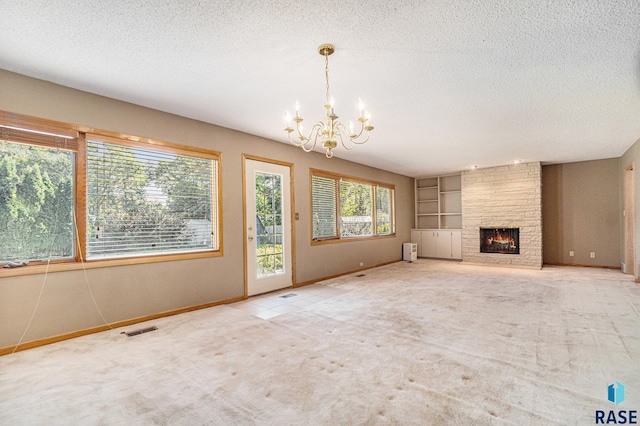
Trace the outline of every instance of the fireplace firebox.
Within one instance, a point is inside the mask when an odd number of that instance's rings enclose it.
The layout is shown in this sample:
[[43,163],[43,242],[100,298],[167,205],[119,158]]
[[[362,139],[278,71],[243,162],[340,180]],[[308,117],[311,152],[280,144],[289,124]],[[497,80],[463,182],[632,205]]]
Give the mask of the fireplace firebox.
[[480,228],[480,253],[519,254],[520,254],[519,235],[519,228]]

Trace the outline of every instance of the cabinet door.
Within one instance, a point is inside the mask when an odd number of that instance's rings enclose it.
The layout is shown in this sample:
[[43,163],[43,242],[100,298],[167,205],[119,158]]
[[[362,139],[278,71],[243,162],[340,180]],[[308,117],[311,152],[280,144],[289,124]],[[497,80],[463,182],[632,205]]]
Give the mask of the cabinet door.
[[437,231],[427,230],[422,231],[422,257],[437,257]]
[[452,255],[450,256],[454,259],[462,259],[462,231],[451,231],[451,249]]
[[421,240],[422,238],[422,231],[416,230],[411,230],[411,242],[417,244],[417,256],[421,257],[423,256],[422,251],[422,247],[423,245]]
[[448,259],[452,257],[451,246],[451,231],[445,231],[441,230],[437,231],[436,246],[437,257],[444,258]]

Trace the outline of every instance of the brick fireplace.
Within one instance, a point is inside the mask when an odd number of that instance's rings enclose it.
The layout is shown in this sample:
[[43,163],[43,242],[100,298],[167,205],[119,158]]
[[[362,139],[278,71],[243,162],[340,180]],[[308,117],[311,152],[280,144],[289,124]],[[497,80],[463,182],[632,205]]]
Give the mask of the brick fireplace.
[[[461,178],[462,188],[462,256],[464,262],[514,266],[538,269],[542,267],[542,222],[541,199],[541,163],[525,163],[497,167],[464,171]],[[508,237],[494,237],[501,242],[493,244],[494,240],[488,240],[484,242],[486,250],[482,250],[482,229],[490,229],[497,230],[518,229],[517,242],[517,251],[514,242],[503,242]],[[486,244],[491,241],[492,248]]]

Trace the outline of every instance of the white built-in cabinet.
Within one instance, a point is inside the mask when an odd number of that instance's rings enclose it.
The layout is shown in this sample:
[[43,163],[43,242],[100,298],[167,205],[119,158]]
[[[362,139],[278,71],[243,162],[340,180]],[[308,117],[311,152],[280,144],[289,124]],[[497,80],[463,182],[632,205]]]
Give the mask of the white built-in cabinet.
[[462,244],[461,175],[446,176],[415,179],[415,228],[411,232],[411,242],[418,244],[418,256],[451,259],[462,259]]
[[417,252],[418,257],[425,257],[449,259],[462,259],[462,245],[461,230],[423,230],[413,229],[411,232],[411,242],[417,244],[418,251]]

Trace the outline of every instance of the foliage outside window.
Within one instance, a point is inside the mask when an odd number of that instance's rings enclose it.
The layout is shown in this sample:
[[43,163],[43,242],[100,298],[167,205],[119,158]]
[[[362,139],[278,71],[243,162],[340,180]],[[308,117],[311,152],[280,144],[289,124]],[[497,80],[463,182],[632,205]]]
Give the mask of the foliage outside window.
[[73,212],[74,198],[74,173],[75,153],[43,146],[37,146],[0,140],[0,263],[17,262],[30,262],[48,259],[69,259],[75,257]]
[[258,269],[257,274],[258,278],[284,273],[283,232],[282,201],[282,176],[270,173],[257,172],[255,176],[256,212],[257,263]]
[[376,229],[378,235],[387,235],[393,233],[394,227],[393,217],[394,213],[393,208],[393,189],[381,186],[377,186],[375,190],[376,192]]
[[312,237],[314,241],[383,236],[395,234],[394,209],[394,190],[393,186],[329,173],[316,170],[311,170],[312,222]]
[[[142,142],[111,136],[84,133],[81,127],[34,118],[0,111],[0,265],[29,263],[17,274],[30,273],[31,266],[48,262],[63,264],[57,270],[78,269],[73,264],[85,260],[98,261],[102,259],[126,258],[126,264],[220,255],[219,154],[213,151],[156,141]],[[92,262],[94,267],[121,264],[112,260],[108,263]]]
[[345,238],[350,237],[370,236],[374,235],[373,228],[373,186],[369,184],[359,183],[341,179],[340,182],[340,225],[341,237]]

